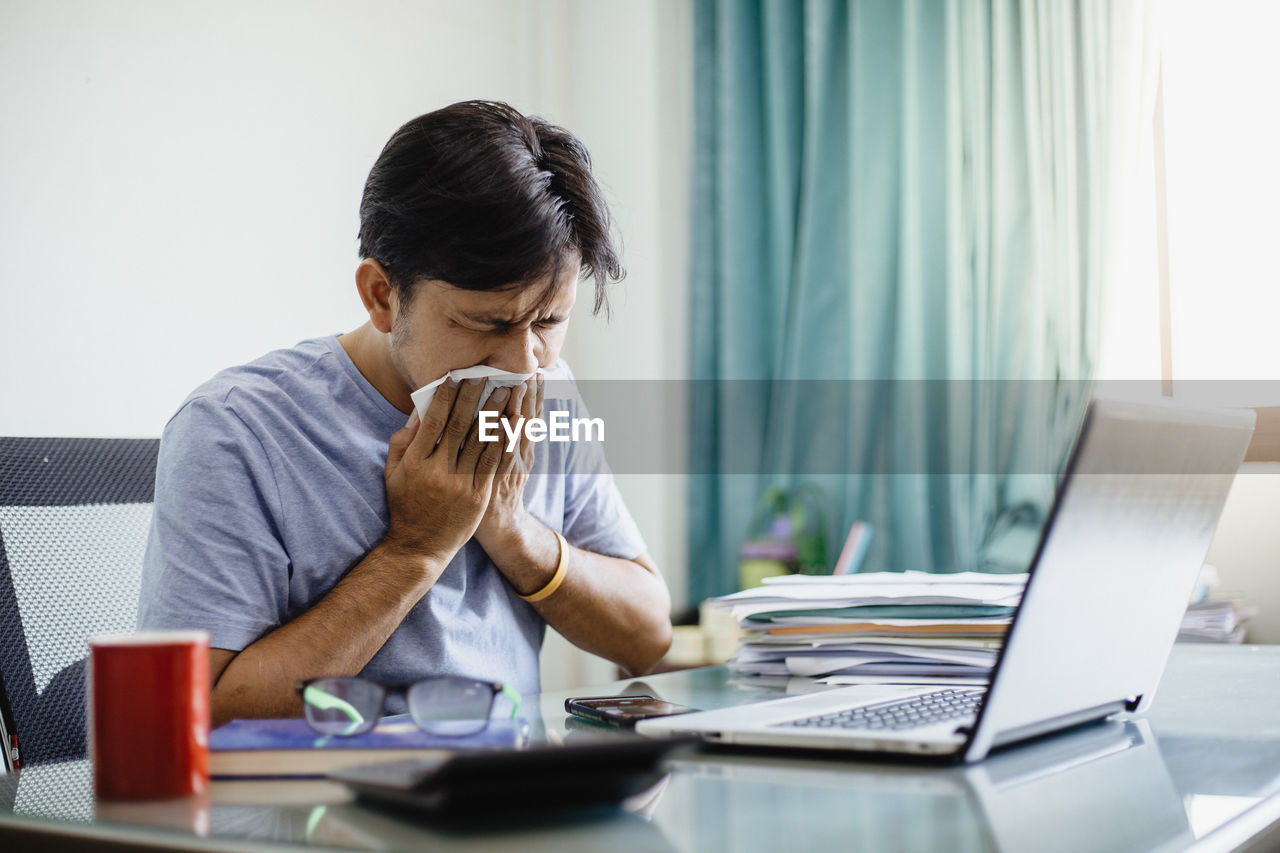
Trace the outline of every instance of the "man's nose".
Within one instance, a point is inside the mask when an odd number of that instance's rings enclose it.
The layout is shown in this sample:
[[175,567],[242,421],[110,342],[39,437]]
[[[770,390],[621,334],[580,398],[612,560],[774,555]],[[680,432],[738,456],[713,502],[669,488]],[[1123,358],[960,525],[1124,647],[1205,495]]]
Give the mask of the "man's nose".
[[530,327],[529,329],[513,330],[505,336],[499,348],[488,361],[490,365],[511,373],[527,374],[533,372],[539,365],[541,341]]

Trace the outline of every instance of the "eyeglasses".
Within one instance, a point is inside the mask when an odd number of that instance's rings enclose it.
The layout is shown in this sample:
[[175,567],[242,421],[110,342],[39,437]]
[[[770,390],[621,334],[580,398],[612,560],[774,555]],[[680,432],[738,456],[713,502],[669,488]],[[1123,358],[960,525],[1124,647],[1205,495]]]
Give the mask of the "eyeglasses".
[[508,685],[456,676],[435,676],[404,685],[385,684],[357,677],[320,677],[302,682],[296,687],[302,698],[306,719],[313,730],[326,735],[353,736],[370,731],[378,722],[388,695],[401,693],[405,696],[410,716],[421,729],[432,735],[455,737],[477,734],[487,727],[495,699],[501,693],[512,702],[511,720],[515,719],[521,704],[520,694]]

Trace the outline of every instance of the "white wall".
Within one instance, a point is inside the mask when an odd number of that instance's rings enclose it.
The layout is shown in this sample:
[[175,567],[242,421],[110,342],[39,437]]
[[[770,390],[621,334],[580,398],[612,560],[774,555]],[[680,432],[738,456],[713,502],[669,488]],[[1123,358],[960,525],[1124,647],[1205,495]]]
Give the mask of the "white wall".
[[1206,560],[1217,568],[1220,581],[1219,594],[1224,597],[1236,596],[1259,611],[1250,622],[1246,634],[1246,641],[1257,643],[1280,643],[1280,552],[1280,525],[1276,524],[1277,510],[1280,505],[1280,463],[1249,463],[1243,467],[1234,484]]
[[[155,436],[190,389],[219,369],[310,336],[349,330],[365,319],[353,285],[359,195],[368,170],[393,129],[415,115],[464,98],[496,98],[564,124],[585,140],[614,207],[630,277],[615,296],[615,320],[607,330],[583,311],[575,319],[566,353],[582,377],[664,377],[683,370],[686,293],[692,17],[688,0],[633,3],[580,0],[375,0],[371,2],[96,0],[7,0],[0,10],[0,250],[5,264],[0,309],[0,435]],[[672,478],[626,478],[621,485],[673,587],[683,589],[682,486]],[[546,662],[549,688],[609,674],[605,664],[560,656]]]

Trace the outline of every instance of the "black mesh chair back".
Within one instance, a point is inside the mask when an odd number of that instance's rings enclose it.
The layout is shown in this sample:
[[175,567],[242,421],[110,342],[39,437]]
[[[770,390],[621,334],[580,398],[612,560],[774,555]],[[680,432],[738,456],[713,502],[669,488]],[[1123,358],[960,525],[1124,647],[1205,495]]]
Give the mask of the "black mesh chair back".
[[85,681],[86,637],[99,632],[134,630],[142,564],[152,510],[159,439],[28,438],[0,437],[0,712],[11,736],[16,733],[23,766],[85,756]]

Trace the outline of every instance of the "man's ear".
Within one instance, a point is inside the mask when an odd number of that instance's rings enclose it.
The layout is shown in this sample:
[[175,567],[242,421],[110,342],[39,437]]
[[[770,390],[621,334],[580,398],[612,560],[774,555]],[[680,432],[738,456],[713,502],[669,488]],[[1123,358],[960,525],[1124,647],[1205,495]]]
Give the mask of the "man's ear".
[[373,326],[382,333],[389,333],[393,327],[395,297],[389,275],[383,266],[375,259],[365,258],[358,266],[356,272],[356,283],[362,302],[368,313]]

